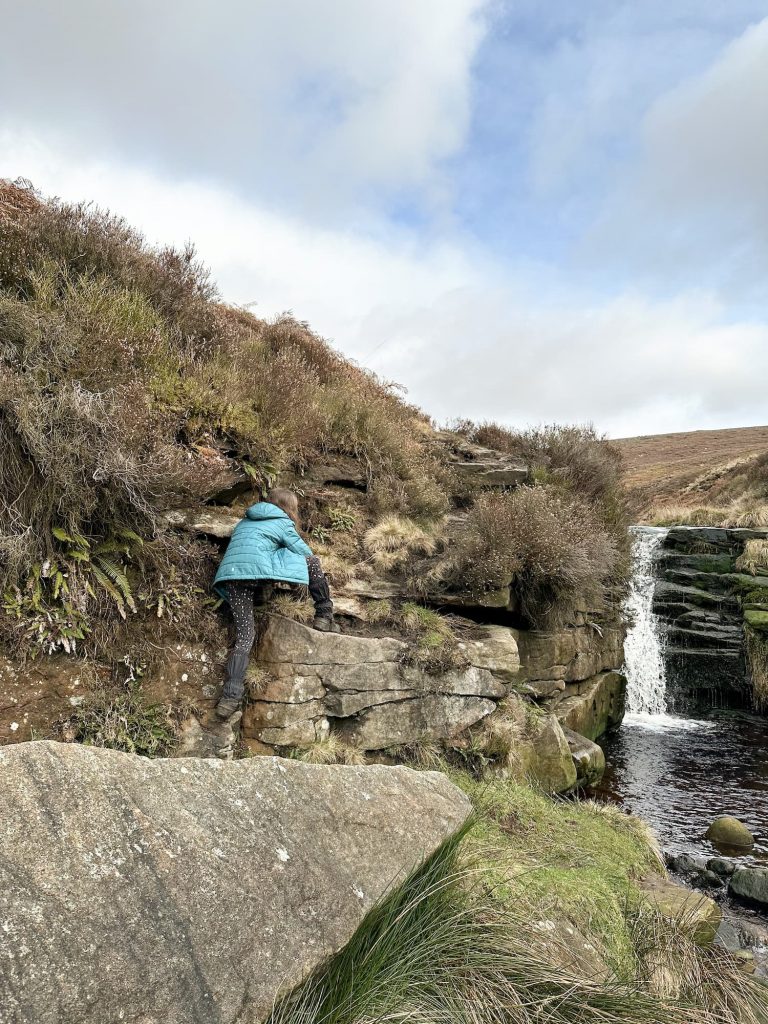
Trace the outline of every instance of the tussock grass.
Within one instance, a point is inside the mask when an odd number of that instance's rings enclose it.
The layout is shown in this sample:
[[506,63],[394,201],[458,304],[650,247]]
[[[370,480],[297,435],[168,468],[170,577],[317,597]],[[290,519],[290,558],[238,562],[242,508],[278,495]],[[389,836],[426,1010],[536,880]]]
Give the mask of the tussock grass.
[[768,711],[768,639],[764,635],[746,626],[744,631],[747,661],[752,687],[752,698],[755,709],[761,712]]
[[689,507],[681,505],[663,505],[651,509],[647,518],[649,525],[663,527],[680,525],[713,526],[721,525],[725,514],[724,510],[710,507]]
[[762,575],[768,573],[768,541],[758,539],[746,540],[743,553],[735,560],[735,567],[737,571],[753,575]]
[[306,747],[295,748],[291,752],[291,757],[305,762],[317,764],[331,764],[364,765],[368,763],[365,753],[362,749],[352,744],[345,743],[332,733],[329,736]]
[[448,620],[437,611],[412,602],[405,602],[401,607],[396,618],[400,628],[410,642],[407,659],[411,663],[417,665],[428,672],[442,672],[466,666],[466,659],[462,652],[455,632]]
[[523,767],[520,758],[520,746],[528,733],[532,724],[533,706],[515,697],[511,697],[499,703],[493,714],[487,716],[477,725],[468,731],[466,748],[460,752],[470,761],[478,760],[481,773],[485,771],[489,765],[517,774],[522,772]]
[[[696,959],[700,989],[671,996],[657,992],[643,979],[629,982],[615,977],[589,980],[573,964],[566,935],[560,938],[546,927],[547,922],[530,916],[530,906],[501,902],[483,864],[465,858],[461,835],[443,846],[427,863],[369,914],[348,945],[274,1008],[268,1024],[358,1024],[387,1021],[459,1024],[689,1024],[757,1023],[749,1003],[758,1006],[756,988],[738,977],[725,961],[710,965],[696,949],[689,951]],[[714,1006],[713,1012],[701,1008],[703,992]],[[722,978],[733,975],[734,987],[731,991]],[[728,993],[728,1005],[719,997]]]
[[365,533],[363,540],[364,547],[371,562],[379,571],[388,571],[402,567],[416,555],[428,555],[434,553],[438,544],[438,537],[433,529],[428,531],[415,522],[396,515],[388,515]]
[[702,506],[668,505],[657,506],[651,509],[645,518],[649,525],[660,526],[670,526],[685,525],[736,528],[763,528],[768,526],[768,504],[751,505],[744,502],[739,502],[732,505],[722,506]]
[[363,607],[364,618],[367,623],[374,625],[391,620],[394,614],[394,610],[392,602],[387,599],[376,599],[374,600],[366,601]]
[[308,596],[302,593],[294,594],[287,592],[274,593],[270,603],[270,610],[276,613],[304,624],[311,622],[315,614],[314,604]]

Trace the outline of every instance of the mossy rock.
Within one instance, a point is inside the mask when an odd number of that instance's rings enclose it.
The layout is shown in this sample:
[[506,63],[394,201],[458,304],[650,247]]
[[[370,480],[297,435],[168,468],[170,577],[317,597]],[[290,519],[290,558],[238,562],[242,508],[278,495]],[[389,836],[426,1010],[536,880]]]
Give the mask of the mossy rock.
[[729,590],[735,594],[744,595],[752,592],[768,594],[768,576],[753,576],[742,573],[732,573],[724,577],[728,584]]
[[708,946],[712,944],[723,916],[720,907],[709,897],[652,874],[640,880],[640,890],[647,903],[664,918],[683,928],[698,946]]
[[690,567],[701,573],[714,574],[728,574],[733,572],[735,559],[729,555],[725,554],[711,555],[691,555],[687,556],[689,561]]
[[714,819],[704,836],[719,847],[724,847],[736,849],[750,849],[754,844],[754,837],[748,828],[738,819],[730,815],[721,815]]
[[744,608],[744,618],[746,625],[756,632],[764,634],[768,634],[768,609],[764,610],[753,607]]

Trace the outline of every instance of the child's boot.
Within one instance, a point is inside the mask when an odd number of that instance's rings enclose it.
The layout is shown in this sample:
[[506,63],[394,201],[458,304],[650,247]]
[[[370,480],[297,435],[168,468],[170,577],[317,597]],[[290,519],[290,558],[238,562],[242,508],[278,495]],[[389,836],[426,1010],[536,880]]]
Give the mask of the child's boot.
[[240,708],[245,688],[245,680],[250,656],[246,654],[232,653],[229,658],[227,664],[227,677],[224,684],[222,695],[217,704],[216,709],[217,716],[223,719],[229,718]]
[[322,600],[315,602],[315,614],[312,626],[319,631],[331,633],[340,633],[340,628],[334,619],[333,608],[333,604],[329,597],[326,597]]

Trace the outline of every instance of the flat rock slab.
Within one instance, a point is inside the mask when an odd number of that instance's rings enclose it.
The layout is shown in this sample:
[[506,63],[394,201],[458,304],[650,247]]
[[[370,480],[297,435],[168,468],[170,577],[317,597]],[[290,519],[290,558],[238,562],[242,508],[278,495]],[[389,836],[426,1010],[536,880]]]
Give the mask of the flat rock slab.
[[151,760],[104,749],[36,741],[0,749],[0,1019],[5,1024],[238,1024],[265,1019],[277,994],[292,989],[306,973],[348,942],[368,910],[462,825],[471,810],[467,798],[441,774],[398,767],[318,766],[268,756],[231,762],[193,759]]

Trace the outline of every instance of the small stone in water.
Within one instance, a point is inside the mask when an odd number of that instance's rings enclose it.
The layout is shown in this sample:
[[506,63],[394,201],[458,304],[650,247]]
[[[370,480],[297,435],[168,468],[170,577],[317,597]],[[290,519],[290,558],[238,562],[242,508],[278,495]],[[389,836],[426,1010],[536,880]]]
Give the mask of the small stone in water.
[[721,815],[714,819],[707,831],[705,837],[717,845],[748,848],[754,846],[754,837],[746,825],[736,818],[730,815]]
[[689,854],[683,853],[674,858],[670,866],[673,870],[683,875],[697,874],[706,869],[705,862],[701,859],[695,858]]
[[699,885],[709,888],[717,888],[722,887],[725,883],[722,877],[716,873],[710,870],[705,870],[699,874],[697,881]]
[[707,869],[722,877],[728,877],[734,873],[735,865],[733,861],[723,858],[711,858],[707,863]]

